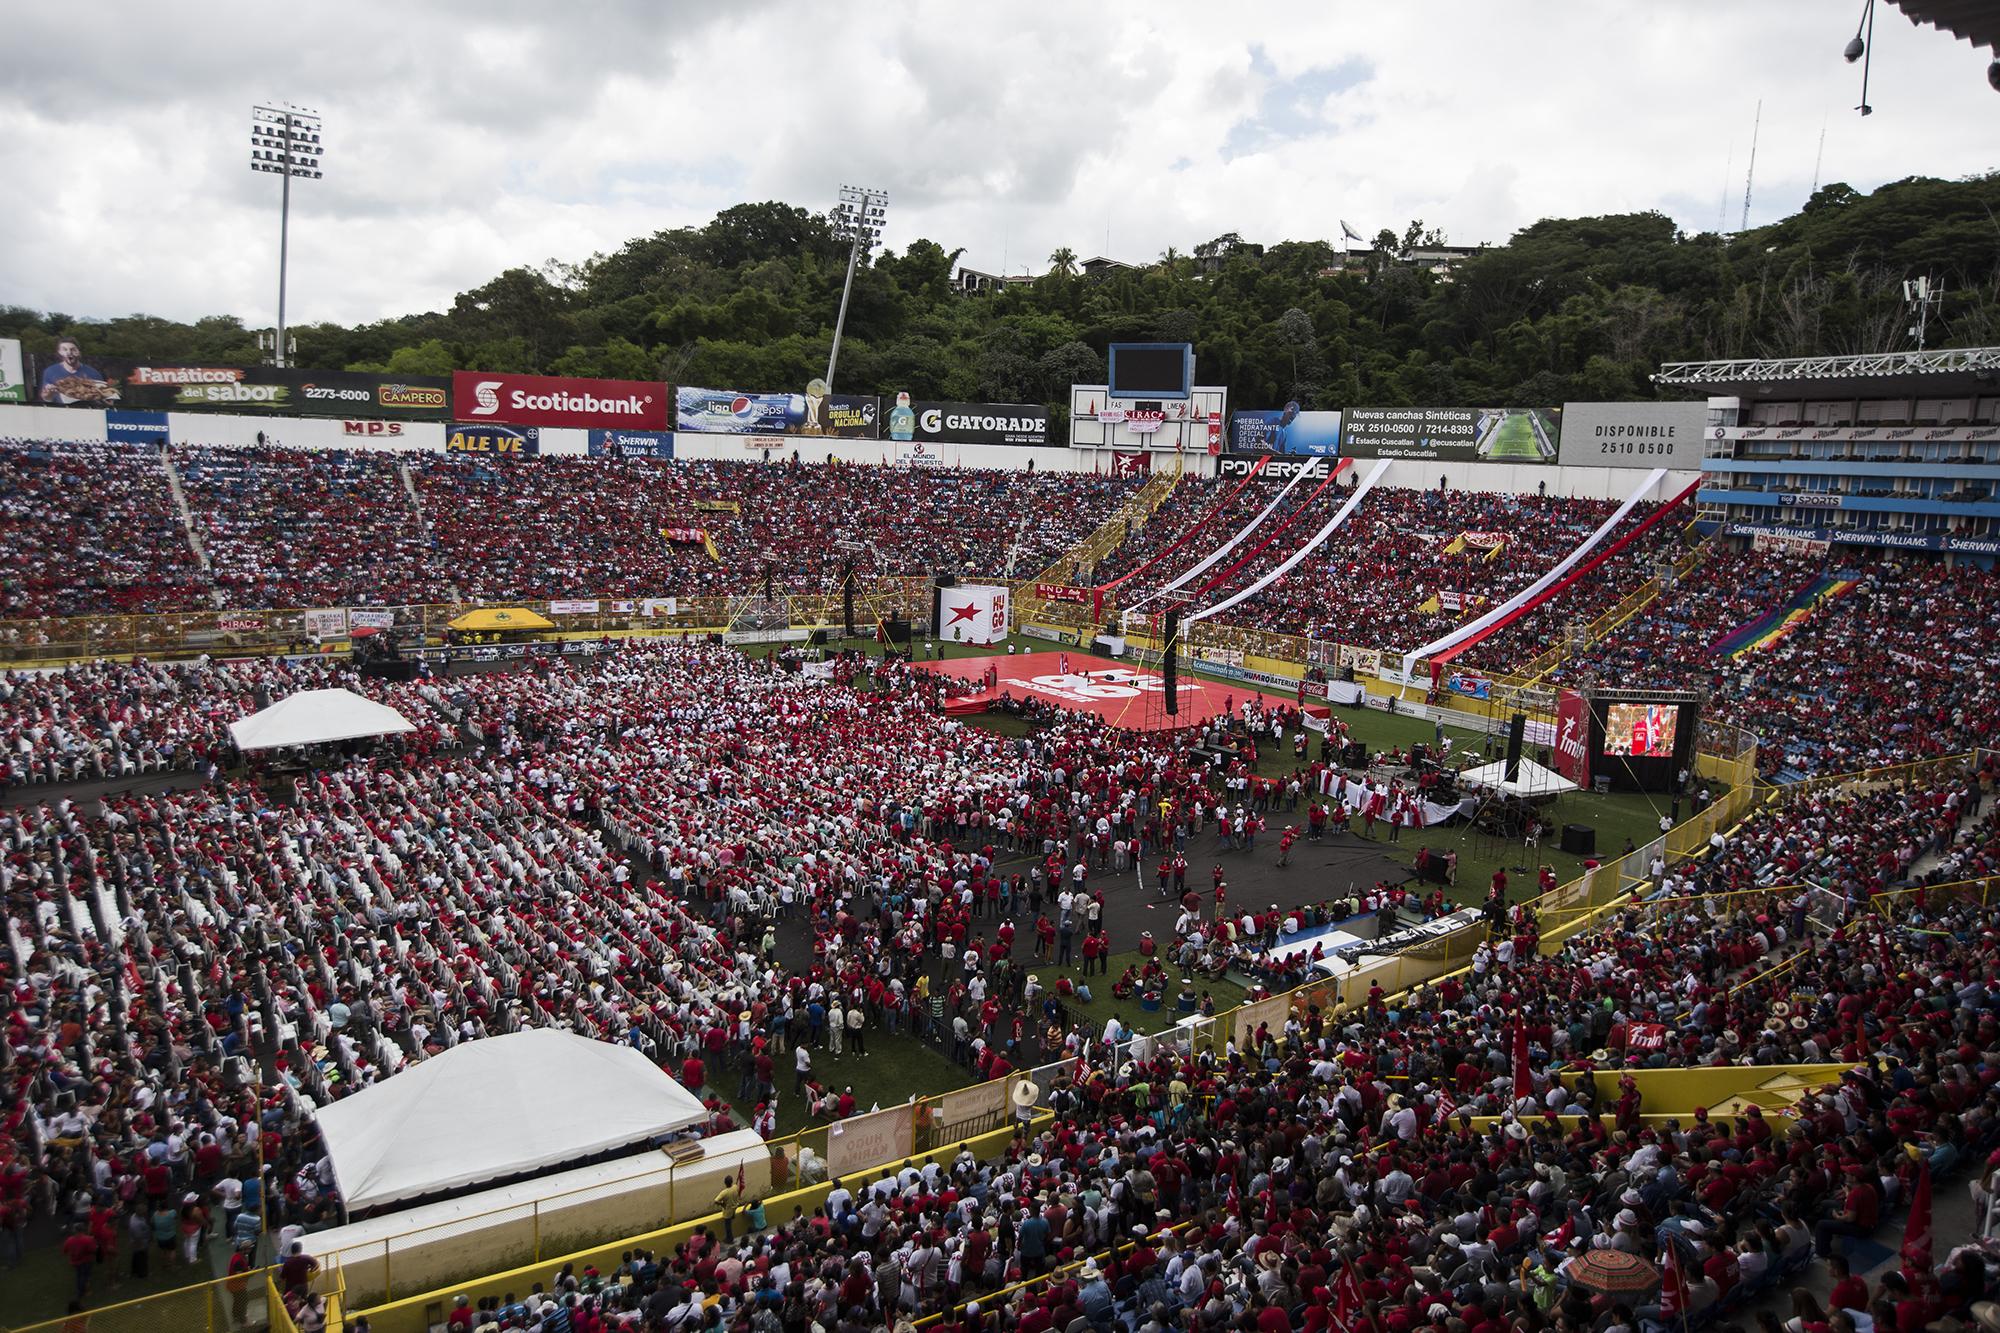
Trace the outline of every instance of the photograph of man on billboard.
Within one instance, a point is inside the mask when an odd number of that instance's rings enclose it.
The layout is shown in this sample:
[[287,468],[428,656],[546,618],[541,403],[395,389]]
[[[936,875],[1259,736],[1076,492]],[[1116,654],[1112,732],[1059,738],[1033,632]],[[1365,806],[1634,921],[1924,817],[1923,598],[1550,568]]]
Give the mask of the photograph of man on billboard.
[[84,362],[80,346],[74,338],[64,337],[57,342],[55,360],[41,369],[39,398],[44,405],[77,405],[100,406],[115,403],[120,397],[116,384],[108,381],[100,370]]

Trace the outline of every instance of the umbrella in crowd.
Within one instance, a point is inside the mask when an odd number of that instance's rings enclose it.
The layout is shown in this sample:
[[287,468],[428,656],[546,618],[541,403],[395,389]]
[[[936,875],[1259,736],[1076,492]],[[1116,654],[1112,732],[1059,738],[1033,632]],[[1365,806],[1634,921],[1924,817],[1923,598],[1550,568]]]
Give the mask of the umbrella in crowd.
[[1659,1286],[1661,1279],[1659,1271],[1652,1263],[1635,1255],[1613,1248],[1591,1249],[1571,1264],[1566,1272],[1571,1282],[1587,1289],[1609,1294],[1637,1293],[1651,1290]]

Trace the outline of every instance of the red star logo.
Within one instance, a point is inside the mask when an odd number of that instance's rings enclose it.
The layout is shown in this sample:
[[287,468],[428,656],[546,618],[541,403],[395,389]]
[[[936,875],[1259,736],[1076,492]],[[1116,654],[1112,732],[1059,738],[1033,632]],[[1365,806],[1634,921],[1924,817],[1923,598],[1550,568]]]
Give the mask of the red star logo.
[[947,626],[964,621],[975,621],[978,610],[977,604],[969,604],[959,607],[948,607],[952,614],[951,620],[947,622]]

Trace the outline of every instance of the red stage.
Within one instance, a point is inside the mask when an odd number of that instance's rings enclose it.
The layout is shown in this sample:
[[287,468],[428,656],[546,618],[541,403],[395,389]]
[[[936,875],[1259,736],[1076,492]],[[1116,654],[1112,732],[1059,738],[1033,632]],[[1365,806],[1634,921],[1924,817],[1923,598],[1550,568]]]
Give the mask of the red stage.
[[1295,704],[1297,697],[1261,691],[1246,684],[1202,680],[1183,670],[1179,680],[1179,714],[1170,718],[1163,713],[1163,681],[1156,670],[1129,666],[1079,651],[1052,651],[914,663],[917,667],[969,681],[984,681],[990,667],[998,671],[997,687],[953,702],[954,712],[977,712],[1004,693],[1019,699],[1036,697],[1070,710],[1096,715],[1115,727],[1128,730],[1169,730],[1200,724],[1255,696],[1273,704]]

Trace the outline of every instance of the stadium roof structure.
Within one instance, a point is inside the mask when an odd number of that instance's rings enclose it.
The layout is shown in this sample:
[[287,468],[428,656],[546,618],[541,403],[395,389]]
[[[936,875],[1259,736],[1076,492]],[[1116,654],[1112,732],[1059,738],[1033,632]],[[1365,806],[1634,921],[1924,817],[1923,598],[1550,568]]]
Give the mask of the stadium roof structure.
[[241,751],[327,743],[405,733],[415,729],[412,723],[395,709],[343,688],[302,691],[255,713],[229,724],[231,736]]
[[555,1028],[535,1028],[463,1043],[318,1110],[316,1117],[347,1209],[359,1212],[489,1181],[521,1176],[665,1136],[699,1122],[706,1114],[699,1100],[632,1046],[602,1042]]
[[1890,0],[1915,24],[1930,24],[1972,44],[2000,51],[2000,7],[1987,0]]
[[1707,393],[1752,398],[1811,396],[1988,393],[2000,391],[2000,348],[1988,347],[1786,358],[1744,358],[1663,364],[1651,380],[1663,388],[1699,389]]

